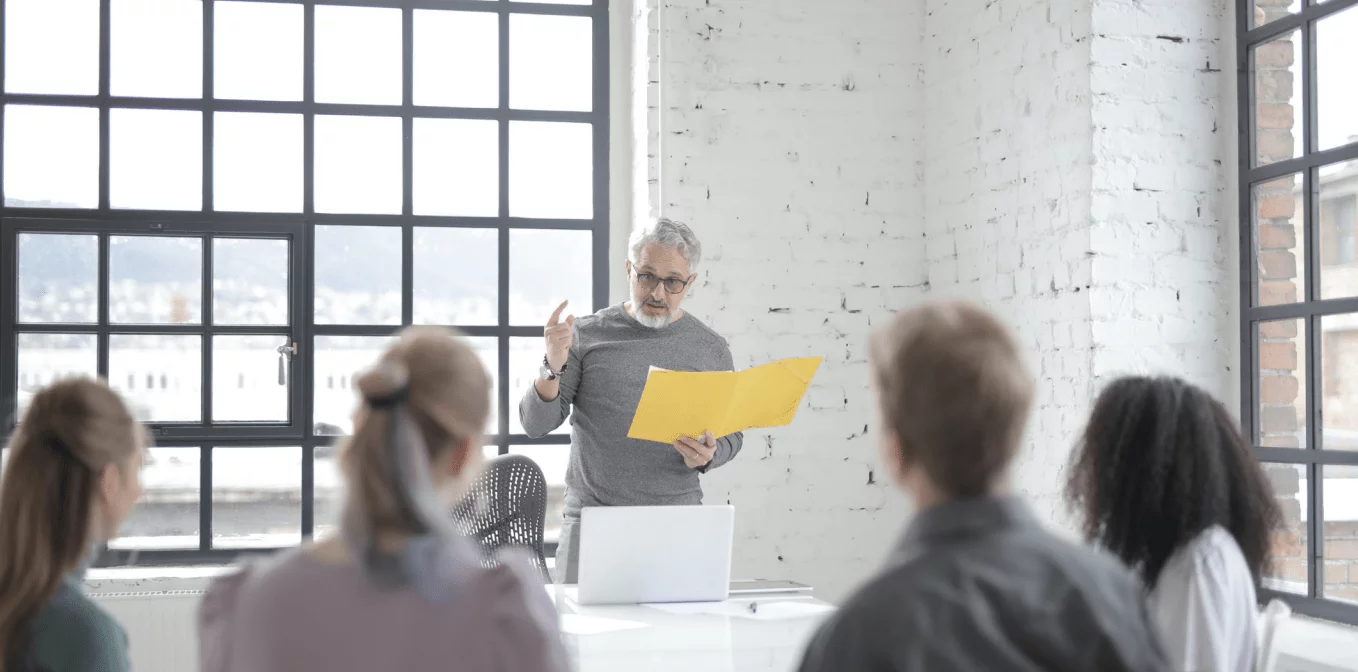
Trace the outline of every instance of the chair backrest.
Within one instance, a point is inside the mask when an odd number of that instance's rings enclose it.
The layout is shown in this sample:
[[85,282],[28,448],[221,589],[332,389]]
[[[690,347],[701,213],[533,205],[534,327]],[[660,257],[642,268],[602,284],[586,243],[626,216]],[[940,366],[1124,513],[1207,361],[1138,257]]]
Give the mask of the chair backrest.
[[1291,618],[1291,608],[1281,600],[1275,599],[1268,603],[1264,610],[1257,616],[1257,642],[1255,672],[1271,672],[1275,669],[1279,651],[1280,632]]
[[510,454],[498,456],[487,461],[484,471],[472,483],[462,501],[453,507],[451,515],[461,532],[480,544],[486,566],[493,565],[496,552],[507,547],[520,547],[526,549],[546,582],[550,582],[544,551],[544,524],[547,502],[547,485],[541,468],[531,459],[521,455]]

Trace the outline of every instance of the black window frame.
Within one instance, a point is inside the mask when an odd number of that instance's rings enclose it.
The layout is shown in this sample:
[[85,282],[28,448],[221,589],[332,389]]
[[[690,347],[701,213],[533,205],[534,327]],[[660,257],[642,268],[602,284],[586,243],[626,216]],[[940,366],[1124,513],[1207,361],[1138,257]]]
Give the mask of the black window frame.
[[[570,436],[556,433],[540,438],[508,433],[515,391],[509,385],[511,338],[542,337],[542,327],[509,324],[510,232],[514,230],[574,230],[591,232],[593,310],[603,307],[608,301],[609,207],[609,1],[597,0],[585,6],[499,0],[237,0],[246,2],[300,5],[304,10],[303,101],[283,102],[215,99],[213,89],[215,0],[203,0],[203,95],[196,99],[156,99],[109,95],[111,0],[100,0],[99,93],[87,96],[0,93],[0,129],[7,104],[96,107],[99,111],[99,205],[94,209],[6,207],[0,198],[0,407],[0,435],[7,441],[16,424],[17,332],[98,333],[98,373],[108,375],[108,336],[117,333],[271,333],[281,328],[210,326],[212,253],[205,239],[203,267],[203,313],[200,325],[108,325],[107,237],[128,234],[291,238],[289,265],[290,326],[282,327],[301,350],[290,361],[290,423],[214,425],[208,422],[212,389],[211,346],[203,345],[203,421],[194,425],[155,423],[149,425],[158,447],[196,447],[201,450],[199,547],[194,550],[100,550],[95,566],[222,564],[242,555],[275,552],[278,548],[222,549],[212,547],[212,448],[301,446],[301,528],[303,542],[314,534],[314,456],[317,449],[333,446],[339,437],[317,434],[313,415],[315,336],[387,336],[413,323],[413,243],[415,226],[493,229],[498,232],[498,325],[452,325],[470,337],[492,337],[498,341],[496,404],[498,430],[485,436],[485,445],[505,455],[511,446],[556,445],[568,451]],[[186,110],[202,112],[202,202],[201,211],[113,210],[109,203],[109,116],[114,108]],[[218,111],[291,113],[303,115],[303,208],[301,213],[232,213],[213,210],[213,113]],[[398,227],[402,233],[402,304],[400,326],[314,324],[314,226],[326,224]],[[314,212],[315,117],[320,114],[396,117],[403,122],[402,207],[400,215],[330,214]],[[315,103],[315,8],[319,5],[402,9],[402,104],[387,105]],[[498,121],[499,214],[493,218],[413,215],[413,127],[415,118],[481,119]],[[498,106],[491,108],[418,107],[412,103],[414,10],[488,12],[498,16]],[[554,121],[592,125],[592,219],[533,219],[509,216],[510,163],[509,131],[510,121]],[[581,16],[592,19],[592,104],[589,112],[523,110],[510,108],[510,16],[518,14]],[[99,325],[19,324],[17,310],[17,234],[21,231],[96,233],[100,235]],[[5,0],[0,0],[0,73],[4,72]]]
[[[1254,454],[1263,463],[1302,466],[1306,471],[1305,496],[1308,515],[1305,522],[1308,594],[1302,595],[1265,587],[1259,592],[1260,601],[1280,599],[1304,615],[1358,625],[1358,605],[1324,597],[1324,553],[1323,471],[1326,465],[1358,465],[1358,451],[1325,450],[1323,442],[1322,401],[1326,374],[1322,365],[1324,334],[1320,328],[1322,317],[1358,312],[1358,297],[1319,300],[1322,268],[1319,168],[1358,158],[1358,141],[1321,151],[1317,151],[1317,82],[1316,23],[1358,5],[1358,0],[1303,0],[1300,11],[1252,28],[1253,0],[1236,0],[1237,79],[1239,138],[1238,174],[1241,316],[1241,418],[1254,446]],[[1306,412],[1306,446],[1301,448],[1265,447],[1260,437],[1260,370],[1258,329],[1262,323],[1278,320],[1301,320],[1305,322],[1304,401]],[[1304,230],[1301,247],[1304,274],[1299,277],[1302,287],[1298,303],[1258,306],[1259,270],[1255,237],[1255,206],[1252,187],[1300,174]],[[1252,49],[1295,30],[1300,38],[1301,95],[1299,121],[1302,142],[1300,156],[1260,166],[1255,166],[1257,129],[1254,100],[1256,80]]]

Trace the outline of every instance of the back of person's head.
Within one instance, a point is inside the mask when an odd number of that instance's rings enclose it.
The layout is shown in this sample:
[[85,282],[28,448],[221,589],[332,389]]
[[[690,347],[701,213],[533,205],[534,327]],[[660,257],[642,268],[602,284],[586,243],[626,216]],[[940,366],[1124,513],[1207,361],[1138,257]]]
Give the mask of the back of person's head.
[[921,469],[936,492],[951,499],[987,495],[1003,477],[1022,440],[1033,397],[1034,382],[1008,329],[993,315],[971,304],[951,301],[928,302],[901,312],[872,336],[869,356],[887,439],[903,470]]
[[1107,548],[1140,574],[1147,586],[1153,586],[1173,552],[1216,524],[1229,531],[1240,547],[1257,584],[1268,563],[1271,532],[1280,517],[1265,477],[1238,425],[1224,406],[1203,390],[1176,378],[1126,377],[1113,382],[1099,396],[1081,440],[1067,484],[1067,498],[1083,517],[1085,537]]
[[[346,520],[357,520],[373,534],[395,533],[417,535],[429,532],[429,522],[420,513],[419,493],[411,493],[412,484],[428,479],[432,487],[447,492],[449,482],[463,481],[480,459],[482,433],[490,412],[490,379],[478,356],[451,330],[434,326],[406,329],[374,368],[362,374],[356,383],[363,400],[355,418],[355,431],[341,450],[341,465],[348,487]],[[412,465],[401,462],[403,446],[423,453],[415,457],[424,473],[412,473]]]
[[35,395],[7,447],[9,453],[0,488],[0,671],[13,659],[33,618],[54,595],[65,575],[77,569],[91,554],[95,545],[115,533],[139,493],[139,460],[146,443],[145,434],[119,396],[103,382],[90,379],[71,379],[57,382]]

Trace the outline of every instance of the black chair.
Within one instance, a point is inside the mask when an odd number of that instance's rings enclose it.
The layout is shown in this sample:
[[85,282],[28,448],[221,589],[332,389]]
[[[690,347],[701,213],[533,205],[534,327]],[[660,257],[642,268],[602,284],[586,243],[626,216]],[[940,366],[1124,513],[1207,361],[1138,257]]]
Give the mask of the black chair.
[[485,566],[493,566],[495,552],[507,547],[522,547],[529,551],[534,565],[541,573],[545,582],[551,582],[544,553],[544,523],[547,501],[547,485],[541,468],[531,459],[523,455],[507,454],[488,460],[483,473],[476,478],[462,500],[452,508],[451,515],[460,531],[480,545]]

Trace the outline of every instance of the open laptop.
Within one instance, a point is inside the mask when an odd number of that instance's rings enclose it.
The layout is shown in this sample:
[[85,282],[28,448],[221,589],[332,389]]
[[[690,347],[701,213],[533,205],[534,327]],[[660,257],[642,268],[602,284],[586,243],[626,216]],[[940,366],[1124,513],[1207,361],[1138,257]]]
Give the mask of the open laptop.
[[582,605],[720,601],[728,598],[735,508],[731,506],[649,506],[645,507],[592,507],[583,509],[581,520],[577,602]]

